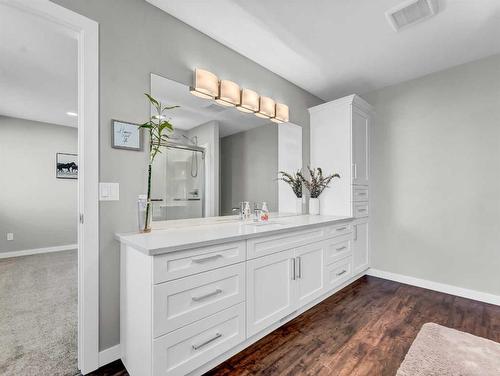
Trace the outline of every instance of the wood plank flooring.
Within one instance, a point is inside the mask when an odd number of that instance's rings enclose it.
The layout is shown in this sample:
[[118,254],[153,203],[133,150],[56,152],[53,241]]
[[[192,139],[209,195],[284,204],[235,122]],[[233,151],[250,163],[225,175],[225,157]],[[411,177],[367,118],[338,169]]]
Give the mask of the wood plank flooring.
[[[206,374],[206,376],[245,375],[383,375],[394,375],[420,328],[426,322],[436,323],[500,342],[500,307],[406,285],[373,277],[363,277],[339,292],[267,336]],[[92,374],[98,376],[124,376],[128,374],[119,360]]]

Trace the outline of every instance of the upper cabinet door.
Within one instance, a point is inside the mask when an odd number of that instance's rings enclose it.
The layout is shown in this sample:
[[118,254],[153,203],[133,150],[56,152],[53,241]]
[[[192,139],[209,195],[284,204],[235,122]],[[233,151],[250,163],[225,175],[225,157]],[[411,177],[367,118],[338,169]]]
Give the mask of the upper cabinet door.
[[370,120],[368,115],[354,106],[352,108],[352,124],[353,166],[352,164],[353,172],[353,184],[360,185],[368,185],[369,179],[369,126]]
[[319,242],[304,246],[297,248],[295,253],[297,290],[297,297],[299,306],[303,306],[320,296],[324,291],[324,280],[323,276],[324,268],[324,243]]
[[257,333],[291,313],[296,308],[296,274],[294,254],[293,250],[289,250],[272,254],[267,256],[247,261],[247,335],[249,337]]

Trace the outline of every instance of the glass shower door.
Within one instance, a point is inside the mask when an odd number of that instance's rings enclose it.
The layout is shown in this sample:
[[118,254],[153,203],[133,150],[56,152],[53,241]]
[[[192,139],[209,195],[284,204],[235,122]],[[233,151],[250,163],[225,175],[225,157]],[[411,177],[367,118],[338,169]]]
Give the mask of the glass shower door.
[[194,218],[200,218],[204,216],[204,163],[203,152],[197,150],[193,150],[181,148],[169,147],[166,153],[166,185],[165,220]]

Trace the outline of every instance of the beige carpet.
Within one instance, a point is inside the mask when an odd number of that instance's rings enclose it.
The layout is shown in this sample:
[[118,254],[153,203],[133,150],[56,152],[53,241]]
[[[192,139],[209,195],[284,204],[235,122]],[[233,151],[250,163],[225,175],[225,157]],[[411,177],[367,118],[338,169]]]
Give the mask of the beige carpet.
[[0,376],[71,376],[78,373],[77,364],[77,252],[77,250],[11,258],[0,260]]
[[428,323],[423,325],[407,354],[396,375],[399,376],[500,376],[500,344],[480,337],[432,323]]

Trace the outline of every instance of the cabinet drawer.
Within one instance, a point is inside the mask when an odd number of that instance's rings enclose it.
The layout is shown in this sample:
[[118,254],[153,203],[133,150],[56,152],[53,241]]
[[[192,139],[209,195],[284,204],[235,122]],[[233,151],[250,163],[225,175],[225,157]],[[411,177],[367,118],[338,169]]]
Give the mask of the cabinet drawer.
[[245,263],[238,264],[164,283],[153,286],[153,334],[155,338],[164,334],[241,302],[245,300]]
[[155,256],[153,262],[153,280],[155,284],[175,279],[240,262],[245,260],[245,253],[246,245],[245,241],[228,243],[212,246],[176,252]]
[[271,236],[256,238],[247,240],[247,255],[248,259],[251,259],[267,255],[289,249],[316,241],[322,240],[324,236],[323,228],[317,228],[317,229],[301,231],[297,231]]
[[330,239],[325,242],[324,255],[325,265],[328,265],[332,263],[342,259],[352,254],[351,243],[352,239],[352,235],[350,234]]
[[368,217],[369,215],[369,207],[368,202],[357,202],[359,203],[354,203],[354,217],[357,218]]
[[331,237],[349,234],[350,232],[351,234],[353,229],[351,223],[343,223],[337,225],[329,226],[324,228],[324,233],[325,237]]
[[185,375],[234,347],[245,340],[245,303],[239,304],[163,336],[153,341],[153,376],[161,376]]
[[369,200],[368,192],[368,188],[366,187],[354,187],[353,190],[353,201],[356,202],[365,202]]
[[346,258],[338,261],[325,267],[325,284],[326,290],[330,290],[337,287],[347,280],[352,276],[352,257],[350,256]]

